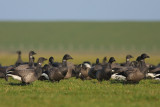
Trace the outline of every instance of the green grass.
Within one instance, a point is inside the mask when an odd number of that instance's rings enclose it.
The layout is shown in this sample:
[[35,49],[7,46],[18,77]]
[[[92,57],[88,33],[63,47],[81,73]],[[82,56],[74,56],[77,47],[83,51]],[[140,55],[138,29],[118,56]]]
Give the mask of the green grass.
[[25,50],[34,49],[48,50],[52,51],[57,50],[67,50],[69,49],[74,51],[75,50],[87,50],[88,52],[88,49],[99,50],[111,51],[118,50],[124,51],[125,50],[131,50],[135,51],[136,50],[157,51],[160,47],[160,41],[159,43],[160,37],[160,29],[159,31],[160,26],[160,22],[0,22],[0,46],[1,50],[10,50],[21,49]]
[[100,107],[98,106],[105,107],[103,106],[118,107],[116,106],[122,107],[126,106],[126,105],[130,107],[145,107],[143,106],[150,107],[155,107],[159,106],[160,102],[160,90],[159,92],[160,86],[160,81],[150,80],[144,80],[140,82],[141,83],[135,85],[131,84],[125,84],[113,81],[114,80],[106,81],[101,82],[103,83],[98,83],[97,80],[86,81],[78,80],[80,79],[70,78],[72,79],[64,80],[60,81],[60,83],[53,83],[46,81],[37,81],[30,85],[26,86],[21,86],[19,82],[15,80],[9,79],[9,83],[1,79],[0,82],[0,96],[1,106],[4,107],[8,107],[10,106],[15,107],[19,106],[28,107],[28,106],[33,107],[56,106],[69,107],[67,106],[73,107],[77,106],[78,107],[83,106],[88,107],[86,106]]
[[[143,52],[147,52],[151,58],[146,60],[147,63],[158,64],[160,61],[159,51],[160,45],[159,39],[160,41],[160,22],[0,22],[0,51],[1,49],[0,58],[0,62],[3,66],[10,65],[14,64],[17,58],[15,51],[20,49],[24,51],[22,51],[22,57],[23,61],[28,61],[28,51],[33,50],[38,54],[35,56],[36,60],[41,56],[48,58],[52,55],[56,61],[61,61],[64,54],[68,53],[75,59],[70,61],[77,64],[87,60],[95,63],[96,58],[100,58],[101,61],[104,56],[110,57],[114,56],[117,62],[125,62],[125,54],[132,54],[134,57],[134,59]],[[33,107],[56,106],[67,107],[92,106],[97,107],[101,106],[120,107],[128,106],[133,107],[156,107],[160,105],[160,81],[150,80],[143,80],[138,84],[125,84],[111,80],[109,81],[103,81],[101,84],[96,81],[98,80],[84,81],[73,78],[67,80],[63,80],[58,83],[52,83],[48,81],[36,81],[32,84],[25,86],[21,86],[20,82],[10,78],[7,83],[4,79],[0,79],[0,107]]]
[[[10,77],[7,83],[4,79],[0,79],[0,103],[1,107],[18,107],[16,106],[25,107],[39,107],[50,106],[73,107],[79,107],[83,106],[85,107],[89,106],[98,107],[102,107],[106,106],[113,107],[118,107],[116,106],[122,107],[126,106],[133,107],[155,107],[159,106],[160,102],[160,81],[152,80],[143,80],[138,84],[125,84],[121,82],[113,81],[115,80],[104,81],[100,83],[96,80],[89,80],[83,81],[79,79],[71,78],[66,80],[62,80],[58,83],[54,83],[47,81],[36,81],[30,85],[24,86],[18,81],[11,78]],[[73,54],[74,59],[72,62],[78,64],[85,60],[90,60],[88,61],[94,62],[97,56],[99,56],[101,60],[103,55],[96,54],[94,55],[81,55]],[[2,65],[9,65],[13,64],[16,60],[17,56],[15,54],[5,53],[0,56],[0,60]],[[159,56],[154,55],[150,55],[152,59],[148,59],[145,61],[156,65],[159,61]],[[124,62],[124,56],[122,57],[121,55],[117,56],[114,54],[110,54],[117,57],[117,62]],[[39,53],[35,57],[43,56],[48,58],[51,53],[46,54],[37,52]],[[57,61],[61,61],[62,55],[64,54],[54,54]],[[22,57],[24,61],[28,61],[27,54],[23,54]]]

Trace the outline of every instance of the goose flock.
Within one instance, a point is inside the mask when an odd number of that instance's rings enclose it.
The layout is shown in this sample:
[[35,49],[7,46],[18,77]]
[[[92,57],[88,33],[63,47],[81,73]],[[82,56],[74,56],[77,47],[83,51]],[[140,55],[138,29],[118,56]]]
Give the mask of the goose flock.
[[8,81],[8,77],[12,77],[12,78],[20,81],[24,84],[29,84],[37,80],[48,80],[52,82],[59,82],[60,80],[67,79],[74,77],[77,79],[79,78],[82,80],[86,80],[97,79],[100,83],[104,80],[108,80],[113,79],[119,81],[124,81],[130,83],[139,83],[142,79],[146,79],[148,78],[153,79],[160,80],[160,65],[154,65],[146,63],[145,64],[145,59],[151,57],[144,53],[137,57],[136,61],[130,61],[130,59],[134,57],[131,55],[127,55],[126,58],[126,62],[122,63],[115,63],[116,59],[114,57],[110,57],[108,61],[107,62],[107,57],[104,57],[102,62],[101,64],[98,57],[95,62],[95,63],[90,64],[92,63],[89,61],[84,61],[83,63],[79,64],[74,64],[67,61],[73,59],[70,54],[65,54],[62,59],[62,62],[55,62],[53,57],[52,56],[48,59],[48,63],[43,66],[44,61],[46,61],[47,59],[43,57],[40,57],[36,63],[35,61],[35,57],[33,57],[37,54],[33,51],[29,51],[29,60],[28,62],[24,62],[21,58],[21,51],[17,51],[18,57],[17,61],[13,65],[7,66],[1,66],[0,64],[0,78],[4,78],[7,82]]

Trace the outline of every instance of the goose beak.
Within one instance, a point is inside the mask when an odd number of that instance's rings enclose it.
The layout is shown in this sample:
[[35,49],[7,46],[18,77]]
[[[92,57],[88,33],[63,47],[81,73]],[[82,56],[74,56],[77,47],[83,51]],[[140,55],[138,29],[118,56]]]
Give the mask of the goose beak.
[[69,59],[74,59],[71,57],[69,57]]
[[36,55],[38,53],[33,53],[33,55]]
[[45,61],[49,59],[44,58],[44,62]]
[[146,58],[150,58],[150,56],[146,56]]

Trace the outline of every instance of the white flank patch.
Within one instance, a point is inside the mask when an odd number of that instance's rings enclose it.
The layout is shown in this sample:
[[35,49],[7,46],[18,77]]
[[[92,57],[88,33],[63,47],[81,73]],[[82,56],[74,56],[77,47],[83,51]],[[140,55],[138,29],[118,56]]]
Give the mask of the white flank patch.
[[155,77],[160,76],[160,74],[156,74]]
[[81,76],[81,73],[79,73],[79,76]]
[[159,80],[160,82],[160,78],[155,78],[155,80]]
[[121,80],[125,81],[126,79],[127,78],[121,75],[119,75],[113,74],[111,77],[112,79],[117,80]]
[[7,73],[12,73],[14,71],[7,71]]
[[43,76],[47,79],[49,80],[49,76],[45,73],[44,73],[40,76]]
[[152,73],[147,73],[146,77],[156,78],[155,77],[156,75]]
[[8,74],[7,75],[7,76],[11,76],[13,79],[21,81],[21,77],[16,75]]
[[112,70],[113,73],[115,70]]
[[84,64],[87,68],[91,68],[91,65],[87,63]]

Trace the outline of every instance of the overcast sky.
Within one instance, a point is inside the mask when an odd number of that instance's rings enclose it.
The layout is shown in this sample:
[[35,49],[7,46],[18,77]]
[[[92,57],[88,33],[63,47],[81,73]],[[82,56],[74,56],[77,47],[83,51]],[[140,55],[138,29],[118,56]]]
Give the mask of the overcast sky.
[[160,21],[160,0],[0,0],[0,21],[7,20],[17,20],[15,21],[21,20],[46,21],[50,20],[57,21],[55,20],[62,21],[68,21],[66,20],[73,21],[85,21],[83,20],[90,21],[109,21],[118,20],[124,21],[126,20],[131,21],[129,20],[135,21],[139,20],[150,21]]

